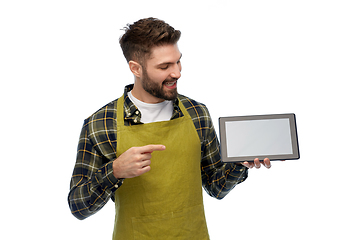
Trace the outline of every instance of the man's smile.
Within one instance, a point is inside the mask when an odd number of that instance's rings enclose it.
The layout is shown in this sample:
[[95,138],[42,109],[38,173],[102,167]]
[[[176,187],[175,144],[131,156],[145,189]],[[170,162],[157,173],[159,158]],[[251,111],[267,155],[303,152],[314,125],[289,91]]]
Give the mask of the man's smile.
[[172,89],[176,88],[177,86],[177,80],[172,80],[170,81],[164,81],[163,86],[164,84],[167,88]]

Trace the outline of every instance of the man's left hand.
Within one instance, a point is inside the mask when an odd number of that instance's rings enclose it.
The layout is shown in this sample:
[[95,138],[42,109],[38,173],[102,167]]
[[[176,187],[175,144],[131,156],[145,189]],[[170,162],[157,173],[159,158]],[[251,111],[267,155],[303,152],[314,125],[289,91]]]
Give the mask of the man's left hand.
[[242,165],[250,169],[254,167],[258,169],[261,168],[261,164],[262,165],[268,169],[272,167],[271,166],[270,159],[268,158],[266,158],[262,161],[259,160],[259,158],[255,158],[253,162],[240,162],[235,164],[240,165]]

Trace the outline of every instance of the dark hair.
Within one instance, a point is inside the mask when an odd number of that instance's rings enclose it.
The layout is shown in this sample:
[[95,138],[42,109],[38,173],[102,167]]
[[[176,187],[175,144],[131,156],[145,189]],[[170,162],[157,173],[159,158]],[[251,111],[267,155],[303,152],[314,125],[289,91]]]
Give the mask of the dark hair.
[[169,44],[176,44],[181,36],[181,32],[178,30],[176,30],[171,26],[163,21],[155,18],[145,18],[138,21],[132,24],[129,24],[124,28],[125,32],[119,40],[120,45],[127,62],[132,60],[140,63],[144,63],[144,60],[151,55],[151,49],[155,46],[159,46]]

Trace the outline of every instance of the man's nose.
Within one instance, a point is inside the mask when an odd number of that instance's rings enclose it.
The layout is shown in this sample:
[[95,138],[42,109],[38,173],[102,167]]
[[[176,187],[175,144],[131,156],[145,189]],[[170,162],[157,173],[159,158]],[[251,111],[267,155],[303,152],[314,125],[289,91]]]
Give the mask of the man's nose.
[[181,66],[177,65],[175,65],[172,70],[171,74],[169,75],[173,78],[177,78],[177,79],[181,77]]

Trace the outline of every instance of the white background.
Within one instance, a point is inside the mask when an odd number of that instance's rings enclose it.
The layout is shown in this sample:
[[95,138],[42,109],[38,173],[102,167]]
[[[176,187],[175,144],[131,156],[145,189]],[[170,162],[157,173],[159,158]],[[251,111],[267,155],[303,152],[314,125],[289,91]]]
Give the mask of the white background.
[[96,110],[121,95],[125,85],[134,82],[122,55],[118,40],[124,26],[141,18],[151,16],[163,19],[183,32],[179,45],[182,54],[183,73],[179,83],[179,92],[206,104],[218,129],[217,117],[255,114],[296,113],[301,157],[300,161],[274,162],[272,169],[251,170],[247,181],[237,187],[221,202],[206,195],[204,200],[209,230],[212,240],[238,239],[360,239],[358,228],[359,220],[359,126],[360,32],[360,5],[358,1],[338,0],[266,1],[262,0],[236,1],[112,1],[73,0],[53,1],[13,1],[0,2],[1,154],[2,165],[1,182],[1,238],[24,239],[111,239],[114,215],[114,205],[111,201],[97,214],[83,221],[79,221],[71,215],[67,202],[70,179],[75,161],[77,143],[83,120]]

